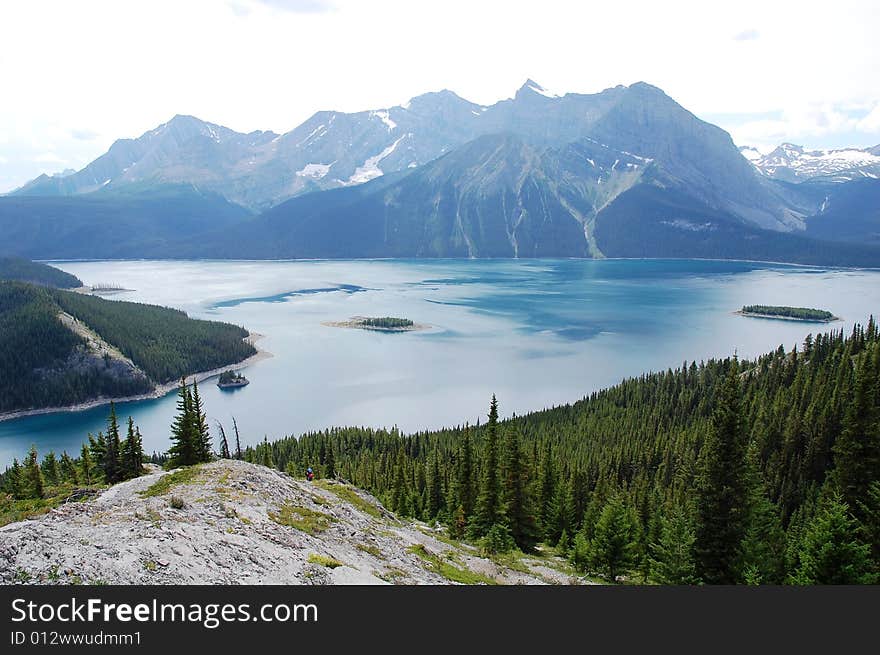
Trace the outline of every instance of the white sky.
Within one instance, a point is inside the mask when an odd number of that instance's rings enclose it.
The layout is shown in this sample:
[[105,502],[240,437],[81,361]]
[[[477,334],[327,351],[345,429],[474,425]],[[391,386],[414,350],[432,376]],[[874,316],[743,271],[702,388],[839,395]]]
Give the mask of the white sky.
[[737,143],[768,148],[785,139],[811,147],[864,146],[880,144],[880,4],[877,0],[821,2],[767,0],[726,3],[658,0],[617,2],[485,0],[149,0],[1,0],[0,5],[0,192],[8,191],[40,173],[81,167],[105,151],[116,138],[137,136],[181,112],[243,131],[262,129],[286,132],[320,109],[352,111],[396,105],[423,92],[447,88],[472,101],[487,104],[512,95],[528,76],[557,93],[590,92],[642,80],[655,84],[695,114],[730,131]]

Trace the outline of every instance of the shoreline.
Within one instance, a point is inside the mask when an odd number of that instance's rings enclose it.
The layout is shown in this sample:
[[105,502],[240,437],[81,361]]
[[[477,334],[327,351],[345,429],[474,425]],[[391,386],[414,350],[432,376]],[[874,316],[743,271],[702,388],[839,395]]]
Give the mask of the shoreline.
[[802,318],[769,314],[765,314],[749,312],[745,312],[741,310],[738,310],[732,313],[741,316],[759,318],[781,320],[786,320],[807,323],[830,323],[844,320],[840,317],[834,316],[828,319],[810,318]]
[[[153,391],[144,394],[107,398],[99,398],[71,405],[25,410],[17,410],[0,414],[0,422],[31,416],[64,412],[77,412],[91,409],[112,403],[124,403],[157,399],[165,396],[178,388],[179,380],[157,385]],[[194,381],[198,383],[216,376],[227,370],[239,370],[263,360],[273,357],[273,354],[260,348],[256,342],[266,336],[262,334],[251,332],[244,339],[253,345],[257,350],[255,354],[240,362],[205,371],[202,371],[186,376],[188,382]]]

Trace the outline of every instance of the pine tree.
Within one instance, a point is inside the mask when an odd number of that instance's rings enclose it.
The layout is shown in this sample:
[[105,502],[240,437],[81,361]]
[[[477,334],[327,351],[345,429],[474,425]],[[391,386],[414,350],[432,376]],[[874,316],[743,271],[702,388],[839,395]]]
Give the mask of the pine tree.
[[693,526],[689,516],[682,508],[677,507],[660,520],[660,540],[650,545],[650,577],[659,584],[672,585],[686,585],[695,584],[697,580],[694,558],[694,543],[696,539]]
[[538,541],[538,530],[535,505],[532,496],[529,481],[529,466],[521,447],[519,435],[515,428],[507,430],[502,470],[503,504],[506,510],[510,531],[516,545],[524,552],[530,551]]
[[880,480],[876,480],[869,485],[867,496],[867,501],[861,504],[861,513],[862,517],[861,526],[865,541],[872,547],[872,556],[876,565],[880,568]]
[[90,449],[84,442],[81,448],[81,450],[79,461],[80,469],[82,478],[85,484],[89,485],[93,483],[93,469],[94,465],[92,459]]
[[201,399],[199,394],[197,382],[194,380],[192,385],[191,398],[191,419],[193,423],[193,427],[197,460],[199,462],[210,462],[213,456],[212,444],[206,415],[204,411]]
[[846,503],[858,519],[862,518],[862,507],[868,499],[868,488],[873,481],[880,479],[880,413],[877,396],[878,383],[877,374],[867,352],[859,356],[852,399],[847,408],[842,430],[833,447],[835,463],[834,477]]
[[717,394],[711,427],[703,445],[701,455],[701,471],[697,491],[697,518],[695,550],[698,575],[707,584],[732,584],[737,582],[741,543],[746,531],[748,506],[748,494],[746,482],[746,442],[740,415],[740,391],[737,360],[729,362],[726,376]]
[[36,447],[32,445],[27,457],[24,462],[23,469],[23,486],[27,498],[42,498],[44,494],[44,483],[41,469],[40,469]]
[[540,469],[539,490],[538,495],[540,527],[543,533],[544,538],[554,544],[559,534],[554,534],[555,529],[553,520],[554,510],[554,500],[556,492],[556,479],[550,443],[546,441]]
[[235,417],[232,418],[234,428],[236,449],[235,450],[235,459],[239,460],[243,460],[243,455],[241,447],[239,431],[237,427],[237,423]]
[[426,511],[426,518],[431,521],[435,520],[442,511],[443,498],[442,487],[442,480],[440,472],[439,455],[435,449],[431,460],[427,484]]
[[632,510],[625,503],[621,495],[616,493],[606,504],[597,522],[593,538],[590,544],[590,557],[592,566],[597,570],[602,572],[609,581],[615,582],[618,575],[627,569],[634,560],[637,543],[637,521]]
[[216,423],[218,430],[220,434],[220,457],[224,459],[230,459],[231,457],[227,437],[223,426],[218,419]]
[[59,466],[60,475],[64,482],[71,483],[75,485],[79,483],[79,476],[74,461],[66,451],[64,451],[60,459]]
[[473,539],[478,539],[488,534],[494,524],[505,525],[506,519],[503,504],[499,464],[498,431],[498,407],[496,398],[493,394],[485,432],[482,453],[480,490],[476,503],[474,514],[469,523],[468,534]]
[[110,408],[110,414],[108,418],[108,430],[106,440],[106,450],[102,464],[105,481],[109,484],[115,484],[123,479],[123,472],[120,459],[121,445],[118,422],[115,410],[115,406],[111,401]]
[[89,448],[93,465],[103,472],[103,464],[107,448],[106,439],[102,431],[96,437],[91,434],[88,434]]
[[2,479],[2,487],[0,490],[16,499],[21,499],[25,498],[26,494],[23,489],[23,469],[17,458],[13,458],[12,466],[7,468]]
[[324,477],[330,479],[335,479],[337,474],[336,469],[335,459],[332,442],[328,442],[328,446],[325,453],[324,472]]
[[749,496],[747,526],[741,547],[741,559],[740,568],[742,581],[747,579],[754,584],[782,584],[784,576],[784,566],[785,536],[777,508],[766,495],[758,466],[758,455],[756,447],[750,446],[747,458],[747,484]]
[[172,444],[168,451],[168,465],[172,468],[191,465],[201,462],[199,458],[201,445],[198,441],[198,437],[193,419],[192,398],[185,380],[181,379],[178,392],[177,413],[171,427],[171,438]]
[[44,457],[41,465],[41,469],[45,483],[50,486],[54,486],[60,483],[60,478],[58,461],[55,455],[54,451],[49,451]]
[[123,478],[128,479],[140,476],[143,471],[144,454],[142,443],[142,438],[138,429],[134,426],[132,417],[128,417],[128,426],[126,439],[123,441],[121,451],[121,459]]
[[267,436],[264,435],[264,439],[262,445],[262,456],[261,465],[268,467],[273,467],[272,449],[270,444],[268,442]]
[[473,466],[473,451],[470,436],[470,429],[466,428],[462,438],[460,462],[460,466],[458,472],[458,504],[461,509],[461,514],[465,522],[469,520],[473,513],[475,497],[473,482],[474,477]]
[[825,502],[806,529],[802,541],[799,556],[799,566],[792,579],[793,583],[803,585],[828,584],[864,584],[873,582],[870,572],[870,546],[861,542],[856,538],[857,530],[857,521],[850,516],[848,508],[841,495],[836,494]]

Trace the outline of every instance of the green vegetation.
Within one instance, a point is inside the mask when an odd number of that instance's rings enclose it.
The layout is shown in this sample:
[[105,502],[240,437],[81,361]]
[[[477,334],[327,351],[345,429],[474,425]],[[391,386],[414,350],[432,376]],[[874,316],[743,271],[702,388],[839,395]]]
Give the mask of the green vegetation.
[[344,565],[343,563],[330,556],[323,555],[314,553],[310,553],[307,558],[308,562],[316,564],[333,569]]
[[73,458],[65,451],[59,459],[53,451],[49,451],[40,462],[36,448],[32,446],[26,458],[21,463],[16,459],[0,476],[0,525],[40,515],[64,503],[84,500],[93,496],[104,486],[143,475],[144,456],[140,432],[129,416],[127,436],[122,440],[114,406],[111,402],[107,434],[89,435],[89,444],[83,444],[79,458]]
[[81,280],[74,276],[51,266],[16,257],[0,257],[0,280],[17,281],[64,289],[83,287]]
[[[153,391],[156,382],[163,383],[181,376],[243,360],[257,351],[242,339],[248,334],[243,328],[227,324],[189,319],[183,312],[155,306],[119,302],[16,282],[0,282],[0,412],[76,404],[99,397],[116,397],[136,395]],[[114,367],[109,357],[88,359],[84,355],[85,340],[63,325],[58,317],[63,311],[73,315],[132,360],[148,377],[133,374],[126,368]]]
[[781,306],[747,305],[742,308],[741,313],[746,314],[786,318],[808,321],[821,321],[826,322],[835,320],[835,316],[829,311],[811,308]]
[[220,322],[191,319],[182,311],[146,304],[106,300],[93,296],[54,291],[55,299],[61,308],[90,327],[129,358],[156,382],[165,383],[196,372],[218,368],[224,365],[241,361],[254,354],[257,350],[243,339],[249,335],[244,328]]
[[269,518],[279,524],[300,530],[309,534],[314,535],[327,530],[336,519],[331,515],[294,505],[286,502],[280,507],[278,512],[269,512]]
[[181,485],[191,484],[197,479],[201,472],[199,466],[192,466],[169,473],[163,476],[145,490],[138,493],[143,497],[154,497],[163,495],[169,493],[175,487]]
[[381,518],[381,511],[376,505],[359,495],[354,488],[340,483],[330,484],[322,480],[317,480],[315,484],[331,492],[343,500],[349,503],[361,511],[376,518]]
[[498,584],[496,580],[487,576],[474,572],[467,568],[458,567],[429,550],[422,544],[416,544],[408,548],[408,551],[414,554],[427,563],[429,569],[447,579],[461,584],[472,585],[480,584],[493,585]]
[[323,466],[331,452],[338,475],[375,495],[385,506],[400,515],[445,524],[452,537],[473,539],[487,553],[517,546],[528,554],[538,539],[566,557],[581,574],[620,580],[679,584],[728,582],[758,584],[877,580],[880,562],[880,338],[874,318],[846,335],[839,331],[807,337],[802,345],[790,351],[780,348],[753,361],[715,360],[633,378],[572,404],[501,421],[494,400],[486,424],[402,436],[396,429],[335,428],[247,448],[245,458],[253,462],[270,461],[281,470]]
[[400,329],[414,326],[413,321],[405,318],[385,317],[369,317],[360,320],[359,322],[361,326],[365,327],[385,329]]
[[218,381],[218,384],[223,385],[232,385],[246,383],[247,379],[242,375],[235,371],[231,370],[227,370],[220,374]]

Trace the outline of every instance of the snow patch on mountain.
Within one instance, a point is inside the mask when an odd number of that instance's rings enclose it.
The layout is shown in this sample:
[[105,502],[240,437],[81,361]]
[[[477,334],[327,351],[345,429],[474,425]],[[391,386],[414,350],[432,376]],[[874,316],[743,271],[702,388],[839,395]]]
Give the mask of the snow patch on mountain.
[[378,110],[376,111],[371,111],[370,114],[371,117],[378,117],[387,127],[389,132],[395,129],[397,125],[390,117],[388,110]]
[[361,184],[381,176],[385,173],[379,167],[379,163],[393,152],[397,147],[400,142],[411,134],[407,134],[400,137],[390,145],[376,155],[368,158],[363,165],[357,168],[354,173],[344,184],[349,185]]
[[306,165],[300,170],[296,171],[296,176],[303,177],[314,179],[320,179],[326,176],[334,162],[330,164],[310,163]]

